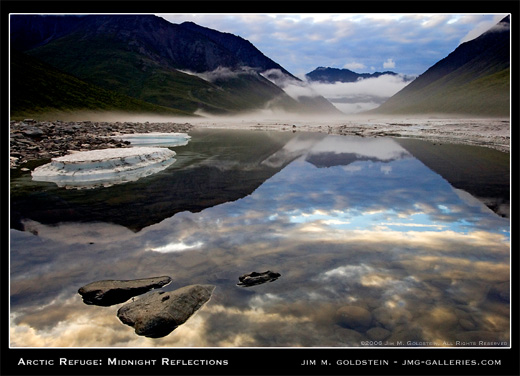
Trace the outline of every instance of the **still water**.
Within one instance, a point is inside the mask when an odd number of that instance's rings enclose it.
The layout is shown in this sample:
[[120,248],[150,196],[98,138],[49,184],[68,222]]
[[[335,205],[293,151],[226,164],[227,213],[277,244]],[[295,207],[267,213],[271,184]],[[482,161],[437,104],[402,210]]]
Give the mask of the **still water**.
[[[510,226],[508,217],[509,181],[509,155],[475,147],[438,145],[422,141],[260,131],[194,130],[187,145],[175,147],[177,161],[166,170],[135,182],[88,190],[68,190],[49,183],[33,182],[29,173],[11,178],[10,282],[10,345],[16,347],[241,347],[478,346],[510,346]],[[120,304],[109,307],[84,305],[77,289],[91,282],[109,279],[134,279],[170,275],[174,281],[163,289],[170,291],[191,284],[216,285],[212,298],[190,319],[166,337],[155,339],[138,336],[115,317]],[[269,270],[281,275],[276,281],[250,287],[236,286],[242,274]]]

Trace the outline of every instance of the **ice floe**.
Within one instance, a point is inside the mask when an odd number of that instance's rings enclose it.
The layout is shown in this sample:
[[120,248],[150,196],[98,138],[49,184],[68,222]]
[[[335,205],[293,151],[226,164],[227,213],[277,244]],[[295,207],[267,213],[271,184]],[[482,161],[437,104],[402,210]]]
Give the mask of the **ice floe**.
[[124,134],[116,137],[119,139],[130,142],[132,146],[138,146],[142,145],[151,146],[166,146],[170,147],[187,145],[191,138],[192,137],[185,133],[165,133],[153,132],[151,133],[144,133]]
[[73,188],[77,189],[103,187],[134,181],[146,176],[162,171],[175,162],[175,152],[167,148],[153,147],[134,147],[130,148],[106,149],[78,152],[61,157],[53,158],[50,163],[36,168],[32,173],[33,180],[40,181],[55,182],[59,187]]

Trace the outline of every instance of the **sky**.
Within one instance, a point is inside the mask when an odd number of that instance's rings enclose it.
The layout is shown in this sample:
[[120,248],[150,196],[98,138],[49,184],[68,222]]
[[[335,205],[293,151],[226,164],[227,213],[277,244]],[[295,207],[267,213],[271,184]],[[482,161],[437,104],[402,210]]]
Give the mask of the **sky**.
[[388,70],[409,75],[418,75],[449,54],[461,43],[473,39],[501,20],[507,14],[353,14],[341,13],[327,14],[323,13],[315,14],[306,13],[300,14],[204,14],[158,14],[174,24],[189,21],[223,32],[228,32],[239,36],[251,42],[263,53],[293,74],[301,78],[319,66],[339,68],[346,68],[358,73],[369,73]]

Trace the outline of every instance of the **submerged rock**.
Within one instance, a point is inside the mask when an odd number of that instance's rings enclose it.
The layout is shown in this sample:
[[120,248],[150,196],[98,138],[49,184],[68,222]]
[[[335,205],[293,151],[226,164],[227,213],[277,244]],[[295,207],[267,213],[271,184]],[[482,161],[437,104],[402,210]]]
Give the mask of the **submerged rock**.
[[380,327],[374,327],[365,332],[369,339],[376,341],[380,341],[384,340],[389,337],[392,333],[390,331]]
[[281,274],[269,271],[261,273],[257,272],[253,272],[240,276],[239,279],[240,282],[236,285],[247,287],[274,281],[279,278]]
[[103,186],[108,186],[137,180],[163,170],[175,162],[175,152],[166,148],[140,147],[133,148],[107,149],[79,152],[52,159],[50,163],[36,168],[32,173],[33,180],[53,182],[61,187],[72,188],[93,188]]
[[82,297],[85,304],[103,306],[110,306],[116,304],[125,302],[131,298],[145,293],[153,289],[162,287],[170,283],[172,279],[168,276],[162,276],[143,279],[129,280],[107,280],[97,281],[86,285],[80,288],[78,292]]
[[189,285],[171,292],[153,292],[135,301],[122,306],[117,313],[118,318],[125,324],[134,327],[136,334],[143,336],[154,338],[159,338],[168,335],[180,325],[184,323],[205,303],[209,300],[215,287],[212,285]]

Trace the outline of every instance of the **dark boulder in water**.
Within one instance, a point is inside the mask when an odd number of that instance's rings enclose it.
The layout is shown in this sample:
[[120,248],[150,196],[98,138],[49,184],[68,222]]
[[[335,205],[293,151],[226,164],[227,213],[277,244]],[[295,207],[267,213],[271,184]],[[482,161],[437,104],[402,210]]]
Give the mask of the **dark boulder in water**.
[[125,302],[131,298],[145,293],[153,289],[162,287],[170,283],[172,279],[168,276],[152,277],[152,278],[129,280],[107,280],[97,281],[86,285],[80,288],[78,292],[82,297],[85,304],[103,306],[110,306],[116,304]]
[[281,274],[273,272],[268,270],[268,271],[261,273],[257,272],[253,272],[246,274],[239,277],[240,282],[236,285],[247,287],[261,284],[274,281],[279,278]]
[[122,306],[117,313],[118,318],[125,324],[134,327],[136,334],[152,338],[158,338],[163,337],[169,334],[179,326],[185,322],[210,299],[215,286],[211,285],[189,285],[171,292],[152,292],[135,301]]

